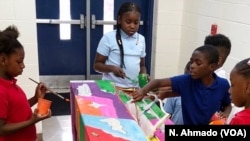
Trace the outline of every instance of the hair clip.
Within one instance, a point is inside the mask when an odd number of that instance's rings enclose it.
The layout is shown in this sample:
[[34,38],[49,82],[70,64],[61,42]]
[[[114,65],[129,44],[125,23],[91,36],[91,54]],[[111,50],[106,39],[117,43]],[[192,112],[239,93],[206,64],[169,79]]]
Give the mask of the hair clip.
[[250,58],[247,63],[250,67]]
[[121,40],[118,40],[119,45],[122,45]]

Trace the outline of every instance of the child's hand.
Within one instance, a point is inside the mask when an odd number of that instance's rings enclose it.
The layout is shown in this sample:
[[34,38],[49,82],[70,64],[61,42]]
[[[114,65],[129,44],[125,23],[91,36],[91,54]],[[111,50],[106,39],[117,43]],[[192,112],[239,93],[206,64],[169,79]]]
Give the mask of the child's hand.
[[220,111],[220,112],[213,113],[215,114],[211,117],[209,125],[225,125],[226,123],[226,117],[222,114],[224,113]]
[[42,115],[42,117],[39,113],[38,115],[38,109],[35,109],[32,117],[32,120],[36,122],[46,119],[50,117],[51,117],[52,113],[50,109],[49,109],[47,114],[46,115]]
[[[148,96],[144,96],[144,98],[149,99],[152,101],[154,101],[156,97],[152,95],[146,95]],[[159,96],[157,94],[154,95]]]
[[45,94],[47,90],[47,86],[43,83],[39,83],[36,88],[36,90],[35,95],[37,99],[40,98],[44,98]]
[[219,111],[218,113],[218,117],[222,118],[226,118],[230,115],[229,114],[225,112]]
[[150,82],[151,80],[150,76],[148,74],[147,76],[147,81]]
[[220,111],[215,113],[214,114],[211,118],[211,121],[219,120],[224,118],[228,118],[227,117],[223,112]]
[[113,72],[115,76],[123,78],[125,77],[125,74],[123,70],[119,67],[113,66],[112,68],[112,72]]
[[136,90],[138,91],[134,91],[132,94],[133,99],[132,103],[133,102],[141,101],[145,95],[140,91],[142,90]]

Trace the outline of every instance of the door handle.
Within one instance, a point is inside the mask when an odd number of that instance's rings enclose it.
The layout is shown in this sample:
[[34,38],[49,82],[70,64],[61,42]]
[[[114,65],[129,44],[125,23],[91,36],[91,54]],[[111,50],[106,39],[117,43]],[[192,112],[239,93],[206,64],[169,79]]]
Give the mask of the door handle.
[[[97,20],[96,21],[96,16],[95,15],[91,15],[91,28],[94,29],[95,29],[95,26],[98,25],[116,25],[116,20],[111,21]],[[143,21],[140,21],[140,25],[143,25]]]
[[78,20],[68,20],[52,19],[36,19],[36,23],[43,24],[63,24],[61,23],[68,24],[79,24],[81,29],[84,29],[84,25],[86,28],[85,19],[85,18],[83,14],[80,14],[80,19]]
[[80,14],[80,28],[83,29],[84,29],[84,26],[86,26],[85,22],[86,24],[85,19],[85,18],[83,14]]

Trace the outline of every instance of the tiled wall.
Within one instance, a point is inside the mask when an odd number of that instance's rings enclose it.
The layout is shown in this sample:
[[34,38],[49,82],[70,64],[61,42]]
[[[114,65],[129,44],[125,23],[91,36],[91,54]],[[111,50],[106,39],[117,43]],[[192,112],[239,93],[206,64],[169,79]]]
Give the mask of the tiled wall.
[[[250,57],[250,42],[249,38],[250,32],[250,1],[242,0],[236,0],[238,1],[230,0],[192,0],[193,2],[189,4],[186,0],[184,3],[183,27],[182,34],[181,54],[187,53],[186,47],[193,49],[203,43],[204,39],[203,37],[207,35],[210,32],[211,24],[217,23],[218,27],[218,33],[224,34],[230,38],[232,45],[232,49],[230,55],[227,60],[224,66],[226,70],[228,75],[233,67],[238,61],[248,57]],[[186,59],[185,57],[181,57],[180,60]]]
[[155,6],[156,12],[154,18],[155,16],[154,27],[154,33],[153,37],[154,41],[153,50],[153,55],[152,55],[154,60],[152,63],[153,67],[151,72],[153,73],[151,77],[159,78],[164,77],[166,77],[177,73],[178,71],[179,57],[180,51],[181,35],[183,8],[183,1],[185,0],[157,0]]
[[238,61],[248,57],[250,57],[250,8],[250,1],[244,0],[169,0],[158,0],[157,18],[155,22],[156,28],[155,26],[156,32],[154,38],[156,39],[155,44],[156,51],[155,66],[154,70],[156,79],[157,78],[172,76],[174,74],[182,73],[185,65],[193,50],[203,44],[206,35],[210,34],[211,24],[216,23],[218,26],[218,32],[226,35],[231,39],[232,47],[231,53],[224,65],[224,67],[228,75],[233,67]]
[[[35,18],[36,18],[35,7],[35,1],[33,0],[0,0],[0,30],[4,30],[7,26],[12,25],[16,25],[20,33],[19,40],[22,44],[24,46],[25,52],[25,68],[22,75],[21,75],[17,77],[18,81],[18,83],[23,89],[26,93],[28,97],[32,97],[34,95],[35,91],[36,84],[32,82],[28,79],[30,77],[39,81],[38,62],[37,38]],[[37,130],[39,134],[41,131],[41,123],[37,123]]]
[[[33,96],[36,84],[35,84],[28,79],[30,77],[37,79],[39,78],[38,67],[38,59],[36,31],[35,14],[35,1],[31,0],[0,0],[0,30],[4,30],[7,26],[12,25],[16,25],[20,33],[19,40],[22,44],[24,46],[25,52],[25,68],[23,74],[18,77],[18,82],[27,93],[28,97]],[[25,5],[25,8],[22,6]]]

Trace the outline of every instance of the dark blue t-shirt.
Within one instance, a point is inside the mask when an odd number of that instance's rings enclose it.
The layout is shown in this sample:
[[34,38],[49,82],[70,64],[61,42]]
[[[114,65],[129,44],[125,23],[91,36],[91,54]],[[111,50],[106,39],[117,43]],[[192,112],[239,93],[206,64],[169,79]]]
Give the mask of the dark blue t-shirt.
[[219,111],[222,105],[227,105],[231,104],[231,102],[230,95],[228,91],[230,87],[230,86],[227,80],[219,77],[214,73],[213,75],[215,79],[212,85],[208,86],[204,86],[200,79],[193,79],[190,74],[187,74],[171,77],[172,88],[173,92],[175,92],[179,93],[182,99],[182,104],[183,120],[185,125],[208,125],[213,114],[217,111]]

